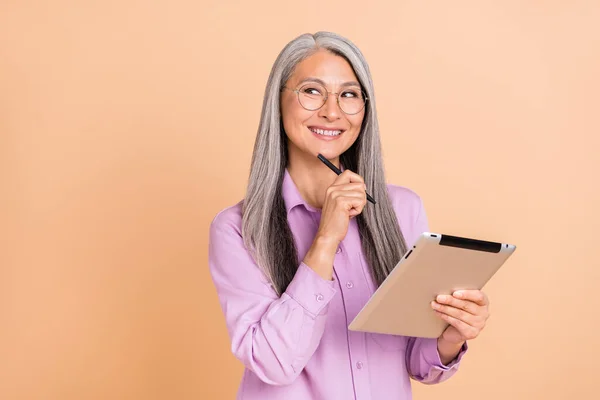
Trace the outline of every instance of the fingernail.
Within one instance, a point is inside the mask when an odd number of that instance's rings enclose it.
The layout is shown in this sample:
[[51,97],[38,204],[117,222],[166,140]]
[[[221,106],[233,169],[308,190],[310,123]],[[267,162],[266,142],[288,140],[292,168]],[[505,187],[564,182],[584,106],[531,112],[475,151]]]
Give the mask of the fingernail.
[[464,297],[463,296],[463,292],[461,291],[455,291],[453,295],[458,298]]

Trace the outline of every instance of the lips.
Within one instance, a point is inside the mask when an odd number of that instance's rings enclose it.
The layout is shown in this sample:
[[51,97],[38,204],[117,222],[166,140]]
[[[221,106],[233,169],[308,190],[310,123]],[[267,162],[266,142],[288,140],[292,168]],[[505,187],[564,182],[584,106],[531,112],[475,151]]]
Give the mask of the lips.
[[345,130],[337,128],[314,127],[313,127],[312,126],[307,128],[314,133],[321,136],[330,137],[336,137],[342,134]]

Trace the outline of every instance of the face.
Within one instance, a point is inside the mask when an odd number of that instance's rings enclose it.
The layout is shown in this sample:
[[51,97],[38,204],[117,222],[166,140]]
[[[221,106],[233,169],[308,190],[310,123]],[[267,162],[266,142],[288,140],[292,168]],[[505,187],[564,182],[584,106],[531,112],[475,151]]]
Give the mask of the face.
[[[365,107],[355,114],[348,114],[342,110],[338,104],[338,96],[341,92],[340,102],[345,110],[351,110],[360,99],[360,85],[349,63],[343,58],[325,50],[320,50],[297,65],[293,74],[286,83],[286,87],[281,94],[281,109],[283,124],[288,140],[288,149],[290,160],[311,156],[315,157],[320,153],[330,160],[335,160],[355,142],[359,134],[365,111]],[[312,111],[305,108],[302,104],[315,108],[317,103],[318,91],[324,89],[329,92],[325,104],[319,109]],[[301,89],[300,94],[303,100],[299,100],[296,89]]]

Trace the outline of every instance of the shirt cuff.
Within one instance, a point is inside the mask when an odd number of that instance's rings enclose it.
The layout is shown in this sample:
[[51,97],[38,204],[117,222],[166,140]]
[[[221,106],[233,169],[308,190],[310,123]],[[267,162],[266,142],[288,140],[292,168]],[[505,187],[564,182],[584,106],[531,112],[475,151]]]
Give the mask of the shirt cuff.
[[445,365],[442,363],[437,347],[437,338],[427,338],[429,339],[424,339],[425,341],[422,346],[422,353],[427,363],[438,369],[443,370],[449,370],[457,367],[468,348],[467,342],[464,343],[458,354],[449,364]]
[[310,314],[315,317],[322,312],[329,303],[336,293],[334,286],[336,281],[324,279],[308,266],[302,262],[299,267],[294,277],[286,289],[286,293],[306,310]]

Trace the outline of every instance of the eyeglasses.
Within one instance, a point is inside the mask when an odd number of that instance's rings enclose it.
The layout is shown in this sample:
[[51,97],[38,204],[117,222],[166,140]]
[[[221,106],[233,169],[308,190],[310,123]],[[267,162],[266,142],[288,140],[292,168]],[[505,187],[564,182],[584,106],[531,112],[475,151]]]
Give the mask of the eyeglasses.
[[286,86],[282,87],[296,93],[300,104],[305,110],[314,111],[320,109],[326,102],[330,94],[337,94],[337,101],[338,105],[343,112],[350,115],[359,113],[365,106],[368,99],[364,91],[357,87],[349,87],[338,93],[334,92],[328,92],[324,86],[318,83],[311,82],[302,86],[297,89],[292,89]]

